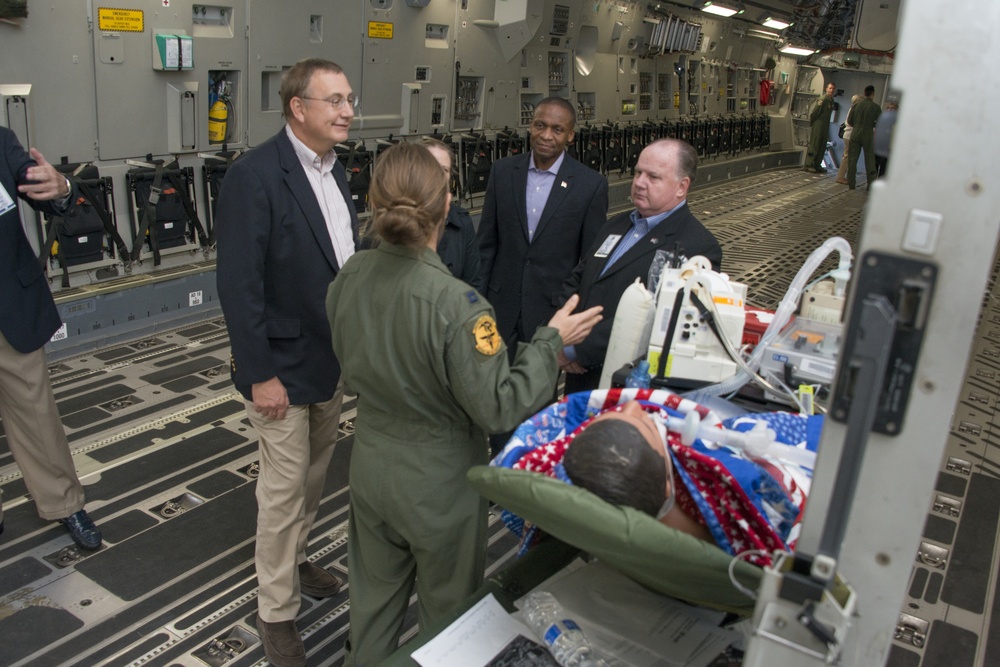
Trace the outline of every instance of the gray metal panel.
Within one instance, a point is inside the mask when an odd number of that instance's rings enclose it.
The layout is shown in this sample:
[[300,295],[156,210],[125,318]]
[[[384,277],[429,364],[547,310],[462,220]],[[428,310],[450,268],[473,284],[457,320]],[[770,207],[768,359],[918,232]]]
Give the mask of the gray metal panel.
[[896,48],[899,36],[897,28],[902,0],[881,0],[877,3],[861,3],[856,22],[856,28],[854,38],[855,44],[858,48],[873,51],[892,51]]
[[[168,7],[142,0],[127,0],[115,3],[116,8],[144,11],[143,32],[116,32],[99,30],[96,15],[100,3],[95,2],[94,52],[98,101],[98,129],[100,159],[108,160],[209,149],[207,130],[209,70],[228,69],[246,71],[246,52],[244,36],[245,11],[243,2],[230,0],[217,3],[229,8],[233,32],[231,37],[195,36],[192,9],[194,2],[173,0]],[[153,70],[154,33],[172,33],[192,36],[194,69],[180,71]],[[186,141],[185,123],[191,123],[185,109],[194,110],[196,146],[192,147]],[[186,107],[185,92],[194,95],[193,107]]]
[[94,69],[88,18],[88,0],[64,0],[57,8],[32,5],[29,17],[20,21],[18,26],[0,24],[0,84],[31,84],[30,105],[35,134],[30,141],[52,162],[58,162],[60,156],[68,156],[71,161],[95,159],[96,116],[97,110],[93,81]]
[[[459,8],[456,23],[457,38],[454,69],[462,77],[484,77],[484,82],[480,86],[481,93],[495,87],[494,93],[488,97],[491,103],[480,105],[486,109],[477,121],[455,120],[451,129],[458,131],[483,127],[485,115],[486,121],[498,128],[518,123],[520,102],[520,86],[522,77],[529,76],[540,85],[545,85],[544,63],[529,71],[522,68],[520,57],[515,57],[509,63],[503,56],[497,42],[499,33],[493,28],[477,26],[474,22],[480,20],[493,21],[495,2],[491,0],[479,2],[470,2],[467,11]],[[449,99],[450,104],[454,105],[454,99]]]
[[180,326],[186,323],[215,317],[221,314],[216,287],[214,267],[213,263],[196,269],[184,269],[173,272],[166,270],[153,277],[139,282],[123,280],[130,289],[115,289],[112,282],[100,287],[77,290],[58,299],[57,306],[65,326],[65,336],[57,334],[58,339],[48,343],[46,350],[52,360],[115,344],[125,340]]
[[[454,55],[456,8],[450,3],[431,3],[425,8],[409,7],[397,2],[391,10],[378,10],[365,3],[365,13],[363,22],[365,59],[361,84],[364,91],[360,116],[361,137],[372,137],[399,134],[403,125],[402,98],[411,94],[410,104],[415,106],[415,127],[409,128],[411,134],[432,134],[432,97],[439,96],[446,98],[437,132],[444,132],[454,98]],[[368,36],[367,24],[371,22],[390,23],[394,26],[391,39]],[[427,28],[429,24],[446,27],[446,38],[431,41],[428,47]],[[419,81],[416,74],[417,68],[425,68],[430,77],[428,81]],[[419,84],[419,93],[404,92],[404,84]]]
[[330,2],[322,0],[300,0],[296,2],[275,2],[271,0],[248,0],[249,39],[248,44],[250,65],[247,78],[249,146],[257,145],[278,131],[283,125],[280,100],[278,94],[281,72],[303,58],[314,57],[329,59],[343,68],[354,90],[364,101],[365,91],[362,86],[362,19],[365,2]]

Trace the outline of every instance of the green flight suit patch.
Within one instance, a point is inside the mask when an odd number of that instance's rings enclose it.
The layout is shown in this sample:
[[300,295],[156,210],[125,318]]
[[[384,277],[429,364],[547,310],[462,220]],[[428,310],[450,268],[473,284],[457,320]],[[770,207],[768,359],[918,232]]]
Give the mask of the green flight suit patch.
[[501,350],[502,344],[502,340],[497,331],[496,323],[493,317],[488,314],[484,314],[477,319],[472,329],[472,333],[475,344],[475,349],[480,353],[486,356],[494,356]]

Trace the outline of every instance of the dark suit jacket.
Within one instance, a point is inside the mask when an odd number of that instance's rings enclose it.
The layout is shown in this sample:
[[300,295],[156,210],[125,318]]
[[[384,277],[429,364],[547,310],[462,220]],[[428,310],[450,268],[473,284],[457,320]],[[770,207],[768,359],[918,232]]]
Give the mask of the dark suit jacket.
[[[341,370],[332,350],[331,336],[325,310],[326,292],[339,267],[322,212],[305,173],[284,130],[235,161],[228,170],[219,195],[216,231],[218,248],[217,277],[219,295],[230,336],[232,376],[237,389],[250,401],[252,385],[277,376],[285,386],[292,405],[314,404],[333,398]],[[358,241],[358,222],[343,167],[338,162],[332,171],[350,211],[355,248]]]
[[481,282],[480,259],[478,243],[476,237],[476,230],[468,211],[452,201],[446,220],[442,236],[438,243],[437,252],[442,261],[455,277],[467,283],[481,293],[484,293],[485,289]]
[[[515,340],[530,340],[536,328],[547,323],[558,307],[562,282],[568,277],[607,219],[608,182],[601,174],[590,169],[568,155],[564,158],[532,240],[529,245],[526,206],[526,192],[530,152],[497,161],[492,167],[478,231],[482,262],[481,271],[488,301],[494,306],[501,335],[510,343]],[[514,331],[520,317],[521,331]]]
[[567,374],[566,393],[597,388],[618,303],[624,291],[638,277],[648,287],[648,274],[657,250],[674,251],[675,247],[680,254],[689,258],[698,255],[706,256],[715,271],[721,270],[722,249],[715,237],[695,218],[686,204],[653,228],[608,269],[602,277],[601,273],[611,253],[604,257],[596,257],[595,253],[607,237],[612,234],[624,236],[631,227],[630,211],[614,217],[601,229],[594,243],[564,285],[563,301],[577,291],[580,295],[579,311],[598,305],[604,306],[603,318],[584,342],[575,346],[578,361],[588,372],[583,375]]
[[[62,323],[55,305],[49,285],[39,261],[24,232],[16,205],[0,217],[0,330],[14,349],[22,353],[32,352],[44,346]],[[17,185],[26,181],[26,170],[36,164],[20,144],[13,131],[0,126],[0,184],[15,203],[19,195]],[[38,202],[22,195],[21,199],[37,210],[52,214],[57,213],[53,201]]]

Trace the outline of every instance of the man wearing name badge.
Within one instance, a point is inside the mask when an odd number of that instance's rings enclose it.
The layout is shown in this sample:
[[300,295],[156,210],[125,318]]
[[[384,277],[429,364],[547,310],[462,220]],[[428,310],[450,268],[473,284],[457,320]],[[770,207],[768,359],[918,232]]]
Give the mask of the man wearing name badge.
[[640,154],[631,188],[631,197],[636,210],[615,216],[601,229],[596,240],[564,285],[564,298],[578,292],[580,296],[580,309],[602,304],[605,316],[583,343],[564,348],[559,364],[567,372],[566,393],[593,390],[598,386],[618,302],[625,290],[638,277],[648,286],[650,268],[656,259],[689,258],[699,255],[707,258],[716,272],[721,268],[722,250],[717,240],[689,210],[686,199],[688,191],[696,176],[697,154],[691,145],[675,139],[660,139],[648,145]]
[[319,599],[337,595],[342,584],[338,577],[308,560],[305,549],[321,498],[326,475],[337,440],[344,387],[333,351],[325,306],[327,287],[358,247],[358,221],[343,167],[337,160],[333,147],[347,139],[358,101],[341,67],[325,59],[302,59],[283,75],[280,92],[286,125],[277,134],[245,154],[230,167],[220,191],[217,222],[218,253],[217,268],[218,290],[230,337],[232,381],[245,399],[248,419],[259,437],[260,469],[256,491],[258,510],[255,563],[259,587],[256,625],[268,660],[278,667],[303,667],[306,663],[305,649],[295,622],[303,593]]

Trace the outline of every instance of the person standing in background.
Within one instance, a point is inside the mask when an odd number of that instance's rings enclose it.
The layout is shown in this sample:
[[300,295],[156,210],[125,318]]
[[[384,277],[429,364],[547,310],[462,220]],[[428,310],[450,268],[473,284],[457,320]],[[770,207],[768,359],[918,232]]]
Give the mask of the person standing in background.
[[880,116],[874,139],[874,151],[876,159],[876,177],[881,179],[885,175],[892,142],[892,134],[897,116],[898,104],[890,101],[887,105],[885,112]]
[[875,124],[881,113],[881,109],[873,99],[875,91],[874,86],[870,85],[864,89],[864,98],[854,105],[848,115],[847,122],[853,126],[849,147],[847,178],[849,189],[856,189],[857,162],[862,151],[864,152],[867,183],[868,190],[876,176],[874,145]]
[[829,131],[830,119],[834,106],[833,100],[836,89],[835,83],[831,82],[826,86],[824,95],[814,104],[809,117],[811,125],[810,136],[804,170],[813,173],[826,173],[827,170],[823,167],[823,159],[829,139]]
[[[836,182],[839,184],[849,184],[846,178],[848,157],[849,151],[849,142],[853,127],[845,120],[844,134],[842,138],[844,143],[843,155],[838,170]],[[855,94],[852,98],[851,103],[851,109],[863,96],[859,94]]]
[[606,220],[608,204],[608,184],[606,179],[567,154],[565,148],[574,138],[575,111],[569,102],[561,98],[547,98],[538,104],[530,128],[530,152],[501,159],[493,165],[488,182],[478,233],[482,261],[481,271],[486,297],[496,309],[499,332],[513,355],[518,341],[530,341],[538,326],[545,324],[557,309],[563,281],[567,278]]
[[[438,255],[454,276],[467,283],[481,293],[485,293],[485,287],[481,281],[479,248],[474,225],[468,211],[453,199],[450,206],[442,235],[437,248]],[[421,142],[434,156],[451,183],[453,178],[452,165],[452,152],[448,145],[438,139],[426,138]]]
[[[564,98],[548,97],[537,105],[530,127],[530,152],[498,160],[490,171],[478,232],[481,255],[481,283],[485,289],[484,294],[496,310],[497,324],[512,361],[520,341],[529,341],[538,327],[546,323],[556,311],[560,302],[562,282],[568,277],[607,219],[608,201],[608,182],[604,176],[581,163],[566,152],[566,146],[574,140],[575,108]],[[511,434],[505,432],[491,435],[491,451],[498,452]]]

